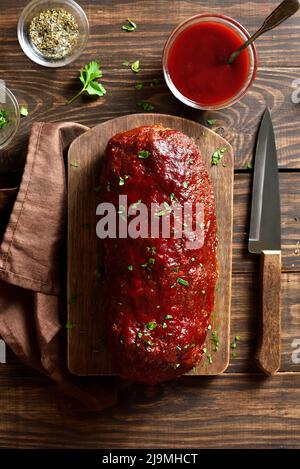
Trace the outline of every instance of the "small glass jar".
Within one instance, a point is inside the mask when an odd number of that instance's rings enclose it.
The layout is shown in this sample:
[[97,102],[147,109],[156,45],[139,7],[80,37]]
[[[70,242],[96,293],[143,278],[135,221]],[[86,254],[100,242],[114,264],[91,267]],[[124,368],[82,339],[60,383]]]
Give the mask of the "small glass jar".
[[[32,0],[24,9],[19,19],[17,32],[20,45],[26,55],[33,61],[40,65],[48,67],[62,67],[74,61],[83,51],[87,41],[89,33],[89,25],[87,17],[82,8],[73,0]],[[77,43],[71,53],[62,58],[57,59],[45,57],[33,44],[30,37],[29,30],[32,19],[38,15],[41,12],[50,9],[64,9],[74,17],[78,25],[79,33]]]
[[18,103],[15,97],[11,91],[5,86],[4,82],[0,82],[0,110],[5,111],[7,118],[7,124],[0,129],[0,150],[1,150],[8,146],[14,137],[19,127],[20,119],[20,112]]
[[254,81],[257,68],[257,57],[255,45],[252,43],[246,50],[246,52],[249,56],[249,72],[242,88],[238,92],[222,103],[214,105],[209,104],[209,105],[194,101],[181,93],[174,84],[171,77],[168,65],[170,52],[175,41],[182,32],[194,25],[205,22],[216,23],[220,23],[231,29],[240,36],[243,42],[250,38],[250,35],[246,29],[239,23],[233,19],[224,15],[212,14],[201,14],[192,17],[180,24],[170,35],[164,47],[162,60],[163,64],[163,71],[166,83],[175,97],[185,104],[196,109],[207,110],[216,110],[228,107],[240,100],[250,88]]

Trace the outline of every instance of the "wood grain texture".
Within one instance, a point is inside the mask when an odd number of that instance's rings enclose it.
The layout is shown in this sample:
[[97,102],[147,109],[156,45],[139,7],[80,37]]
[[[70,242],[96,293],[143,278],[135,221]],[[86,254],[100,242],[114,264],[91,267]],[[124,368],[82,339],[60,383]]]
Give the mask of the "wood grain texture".
[[[240,374],[247,372],[260,372],[255,362],[254,358],[258,335],[259,307],[259,279],[257,273],[253,273],[242,273],[233,274],[232,283],[231,324],[230,342],[233,342],[235,336],[239,335],[241,339],[238,344],[236,359],[230,350],[230,363],[227,372]],[[299,290],[300,277],[300,273],[284,273],[281,280],[282,286],[282,321],[281,344],[281,372],[300,372],[300,348],[298,353],[296,344],[300,337],[300,288]],[[6,365],[0,365],[0,378],[11,378],[18,377],[25,380],[30,377],[36,377],[40,375],[33,369],[22,364],[12,353],[8,351]],[[293,361],[295,357],[297,361]]]
[[[257,372],[254,356],[257,338],[259,261],[246,251],[246,238],[248,233],[251,174],[235,174],[234,207],[233,278],[231,337],[241,335],[237,358],[231,360],[227,373],[216,378],[186,377],[182,383],[175,382],[151,391],[139,387],[126,389],[118,407],[99,415],[77,415],[70,407],[70,403],[56,391],[46,378],[37,378],[37,373],[19,362],[12,354],[8,354],[8,365],[0,365],[0,447],[101,447],[120,448],[141,446],[174,447],[300,447],[299,382],[300,356],[295,345],[300,338],[300,248],[300,182],[298,173],[283,173],[281,179],[283,230],[282,318],[281,371],[293,371],[292,375],[278,373],[271,379],[244,373],[250,370]],[[138,112],[137,102],[141,99],[151,100],[156,106],[156,112],[180,115],[207,125],[206,118],[217,118],[216,128],[235,148],[235,168],[243,172],[252,157],[258,124],[266,104],[271,108],[278,150],[280,168],[286,171],[300,168],[300,122],[299,105],[292,102],[293,81],[300,78],[299,14],[257,42],[260,65],[255,85],[241,102],[228,109],[214,113],[203,113],[190,110],[171,97],[165,85],[151,87],[150,82],[161,73],[161,49],[170,30],[186,17],[208,10],[226,14],[238,19],[253,33],[275,5],[273,1],[216,0],[209,2],[202,0],[114,0],[78,0],[89,16],[91,33],[87,49],[78,60],[66,68],[50,71],[34,64],[22,53],[16,37],[17,19],[28,0],[2,0],[0,7],[0,76],[16,94],[20,103],[29,105],[30,117],[22,120],[19,135],[11,149],[0,154],[0,172],[20,170],[23,166],[30,127],[35,120],[55,121],[72,120],[92,126],[118,116]],[[98,101],[83,98],[69,108],[63,102],[78,90],[77,70],[92,58],[99,58],[104,72],[103,82],[108,90],[106,97]],[[120,66],[123,61],[141,59],[141,73],[136,76]],[[137,21],[139,30],[131,34],[120,31],[120,27],[129,15]],[[134,84],[141,81],[149,83],[141,92],[135,91]],[[95,386],[101,386],[101,380],[95,379]]]
[[[285,272],[294,272],[300,270],[300,206],[299,202],[300,198],[300,174],[297,172],[285,172],[280,174],[281,213],[282,217],[282,270]],[[259,270],[259,256],[251,255],[248,251],[248,242],[250,218],[252,182],[252,174],[235,174],[234,195],[234,224],[233,247],[233,272],[250,272]]]
[[35,448],[39,447],[54,448],[170,448],[299,448],[300,428],[299,408],[300,388],[300,374],[276,374],[272,379],[251,374],[225,374],[215,377],[185,377],[168,384],[152,387],[137,385],[126,387],[120,392],[120,404],[114,408],[101,413],[91,415],[76,412],[68,400],[56,391],[51,383],[39,379],[15,380],[2,380],[0,407],[1,420],[0,433],[0,447]]
[[[232,225],[233,155],[232,149],[222,137],[200,125],[184,119],[166,115],[146,114],[137,114],[118,118],[96,127],[74,141],[69,151],[68,216],[68,298],[76,296],[76,302],[68,306],[68,322],[78,326],[69,330],[68,336],[69,352],[68,356],[69,368],[73,373],[81,375],[103,375],[111,373],[111,367],[105,339],[105,320],[101,314],[103,295],[100,281],[94,276],[97,269],[101,271],[102,257],[101,240],[97,239],[95,231],[97,220],[95,216],[98,198],[93,188],[98,187],[102,161],[108,140],[117,133],[144,125],[161,124],[165,127],[179,130],[193,138],[198,146],[211,178],[215,194],[218,231],[218,262],[219,276],[218,287],[215,294],[215,306],[212,318],[212,330],[217,331],[219,336],[219,350],[211,366],[205,358],[191,374],[219,374],[227,368],[229,359],[229,329],[230,319],[232,258],[231,253]],[[211,159],[215,149],[224,147],[228,148],[219,166],[211,166]],[[212,340],[208,339],[207,348],[209,353],[212,352]],[[87,223],[91,229],[82,229]],[[79,167],[71,167],[75,162]]]
[[281,325],[281,251],[262,251],[261,256],[260,281],[260,291],[261,301],[260,322],[259,341],[257,350],[255,356],[257,363],[264,373],[268,375],[273,375],[280,367],[280,347]]
[[[246,170],[247,164],[252,160],[258,126],[266,105],[270,107],[275,131],[280,168],[300,169],[299,149],[300,145],[300,120],[299,105],[291,103],[291,95],[296,90],[292,86],[293,81],[300,78],[300,69],[259,69],[254,86],[240,102],[226,110],[206,112],[189,109],[172,96],[163,82],[158,86],[149,86],[154,78],[161,77],[161,61],[147,65],[141,58],[142,69],[138,76],[121,66],[124,56],[110,56],[108,62],[102,61],[104,76],[102,81],[107,89],[106,97],[98,99],[83,97],[67,107],[65,100],[77,92],[80,86],[77,70],[86,63],[81,59],[76,70],[65,69],[47,72],[38,67],[34,74],[28,69],[13,76],[11,71],[0,72],[1,76],[16,95],[21,104],[28,104],[30,113],[29,117],[21,121],[20,131],[11,148],[0,153],[1,172],[21,168],[24,161],[26,145],[31,125],[34,121],[76,121],[91,127],[112,118],[127,114],[140,112],[139,101],[144,100],[154,103],[156,112],[182,116],[207,126],[207,119],[212,118],[218,120],[213,128],[230,142],[235,147],[235,169]],[[140,92],[135,89],[135,84],[140,82],[148,83]]]
[[[104,2],[84,0],[80,2],[87,12],[91,25],[91,33],[86,51],[77,61],[62,69],[51,70],[36,65],[25,56],[17,42],[16,33],[16,24],[21,11],[26,4],[26,0],[13,0],[0,9],[0,38],[2,46],[0,52],[0,76],[15,93],[20,103],[29,105],[30,117],[22,120],[20,131],[10,150],[3,152],[0,158],[1,170],[20,169],[24,162],[26,144],[31,123],[36,120],[53,121],[73,120],[92,126],[111,118],[140,111],[136,103],[141,99],[148,99],[156,105],[156,112],[180,115],[205,124],[208,117],[218,118],[216,127],[235,148],[235,167],[244,170],[251,159],[258,124],[266,104],[271,108],[279,153],[279,164],[281,168],[300,168],[299,148],[300,144],[298,105],[291,101],[294,80],[300,79],[300,46],[298,38],[299,14],[289,20],[283,25],[259,39],[257,43],[260,65],[254,87],[240,102],[228,109],[212,113],[191,110],[172,97],[165,84],[151,87],[152,78],[161,77],[161,54],[163,45],[170,31],[181,21],[193,15],[208,10],[229,15],[242,22],[252,33],[274,7],[274,2],[217,0],[208,5],[206,1],[190,0],[122,1]],[[76,93],[80,85],[77,71],[92,58],[99,58],[104,73],[103,82],[108,91],[104,99],[83,98],[70,107],[65,105],[66,99]],[[121,25],[128,16],[136,19],[139,28],[133,33],[121,32]],[[124,60],[132,60],[141,59],[141,72],[137,75],[121,66]],[[149,84],[141,91],[135,91],[134,84],[141,81]]]

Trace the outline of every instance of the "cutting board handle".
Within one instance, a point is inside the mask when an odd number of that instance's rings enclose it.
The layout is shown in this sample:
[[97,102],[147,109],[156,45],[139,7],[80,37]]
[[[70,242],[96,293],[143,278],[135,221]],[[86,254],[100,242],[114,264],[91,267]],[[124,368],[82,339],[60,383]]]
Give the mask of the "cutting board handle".
[[256,356],[256,360],[260,368],[268,375],[272,375],[280,368],[280,343],[281,321],[281,251],[263,251],[261,257],[260,279],[261,283],[261,327],[259,335],[259,341]]

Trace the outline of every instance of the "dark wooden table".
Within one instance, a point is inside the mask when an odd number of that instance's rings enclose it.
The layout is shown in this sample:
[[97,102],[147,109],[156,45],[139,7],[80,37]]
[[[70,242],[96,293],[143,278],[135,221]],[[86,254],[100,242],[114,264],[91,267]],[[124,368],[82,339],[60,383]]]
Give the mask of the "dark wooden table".
[[[21,130],[12,149],[2,156],[0,162],[1,173],[21,170],[30,128],[33,121],[75,121],[92,126],[113,117],[140,111],[137,101],[144,99],[154,103],[157,112],[181,115],[205,124],[208,117],[217,119],[216,127],[231,143],[235,149],[234,226],[233,255],[232,336],[241,335],[237,358],[232,360],[225,374],[212,378],[185,378],[152,389],[134,386],[123,392],[119,406],[99,414],[87,415],[73,413],[65,398],[56,391],[52,383],[21,363],[10,354],[6,365],[0,365],[0,447],[61,447],[110,448],[143,447],[198,447],[202,448],[245,447],[300,447],[300,364],[292,362],[293,341],[300,337],[300,258],[297,245],[300,239],[300,107],[292,102],[293,81],[300,78],[300,13],[284,25],[262,37],[257,43],[260,65],[255,85],[241,102],[224,111],[206,113],[192,111],[175,100],[164,85],[135,90],[134,84],[139,81],[148,82],[161,75],[161,51],[168,34],[176,24],[192,15],[207,11],[223,13],[239,20],[252,33],[274,6],[274,2],[257,0],[246,1],[228,0],[201,1],[197,0],[145,0],[141,1],[119,0],[79,0],[90,20],[91,34],[86,51],[76,62],[63,69],[51,70],[37,66],[24,55],[17,42],[16,29],[18,18],[27,0],[2,0],[0,8],[0,76],[15,93],[21,104],[29,104],[30,117],[22,120]],[[255,365],[253,359],[257,331],[258,301],[257,279],[259,263],[247,253],[251,176],[246,165],[251,161],[258,125],[266,104],[270,107],[275,125],[281,175],[283,255],[282,292],[282,361],[280,373],[270,379],[261,375]],[[98,100],[80,99],[70,107],[64,101],[78,89],[77,70],[93,58],[100,59],[104,74],[103,82],[108,91],[106,97]],[[132,61],[140,58],[142,71],[136,76],[121,65],[124,60]],[[127,33],[119,29],[128,16],[137,21],[137,32]]]

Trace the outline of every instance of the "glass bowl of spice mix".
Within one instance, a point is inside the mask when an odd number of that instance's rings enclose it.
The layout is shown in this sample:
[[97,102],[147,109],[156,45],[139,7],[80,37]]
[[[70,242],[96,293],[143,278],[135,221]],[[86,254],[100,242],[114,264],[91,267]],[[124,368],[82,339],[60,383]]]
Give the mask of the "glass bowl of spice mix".
[[14,137],[19,127],[20,119],[20,112],[18,103],[15,97],[11,91],[6,87],[4,82],[0,80],[0,150],[8,146]]
[[18,25],[18,36],[19,42],[23,50],[28,57],[35,62],[41,65],[49,67],[61,67],[70,63],[76,59],[82,52],[86,44],[88,38],[89,30],[88,20],[84,11],[74,0],[33,0],[24,9],[20,17]]

